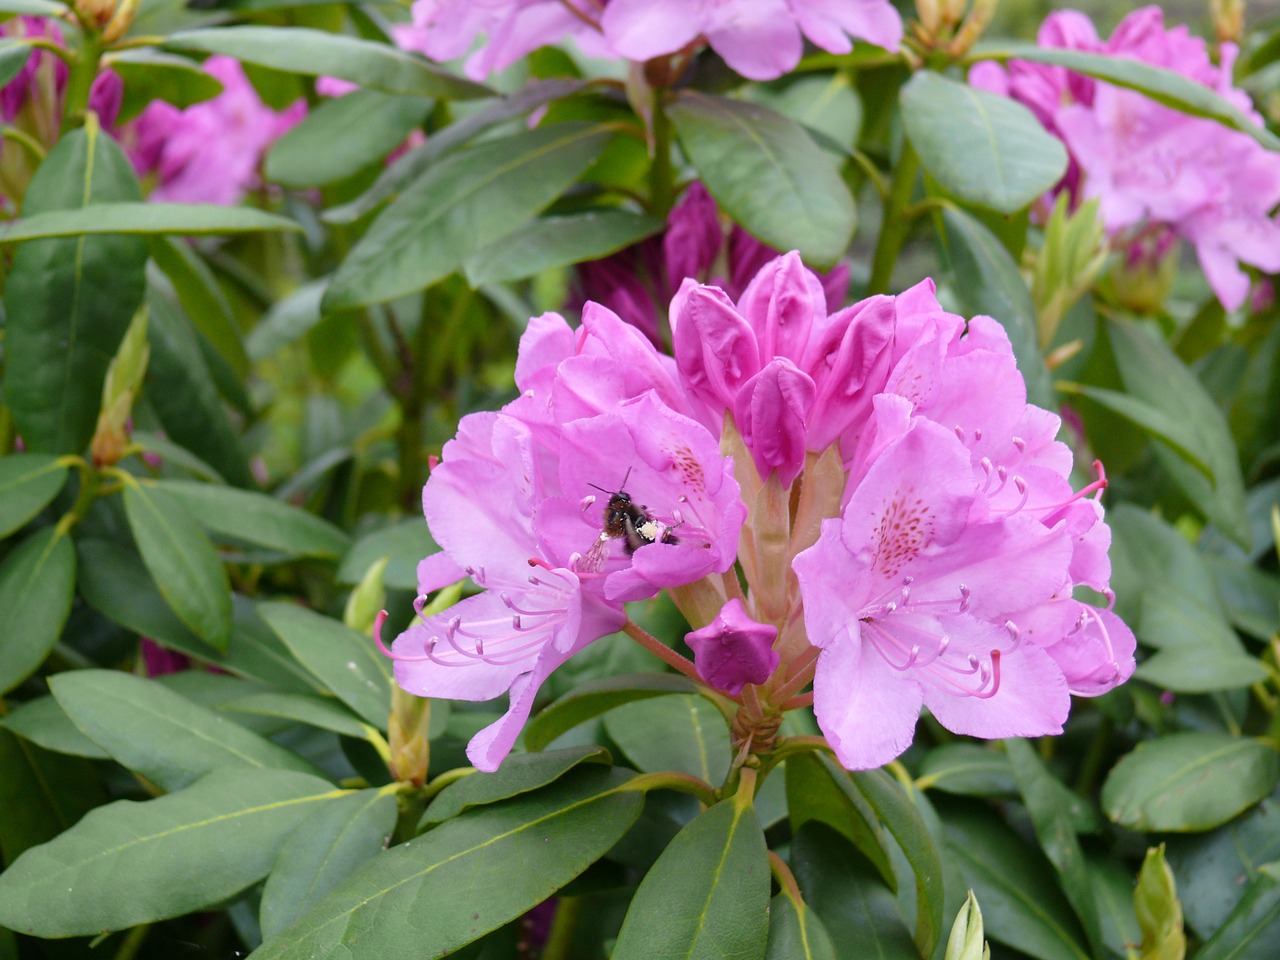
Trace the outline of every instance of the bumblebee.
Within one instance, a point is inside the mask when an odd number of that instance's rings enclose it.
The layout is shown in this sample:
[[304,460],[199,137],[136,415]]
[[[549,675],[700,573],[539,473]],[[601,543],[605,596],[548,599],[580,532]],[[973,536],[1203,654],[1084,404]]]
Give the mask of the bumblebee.
[[630,473],[629,469],[621,488],[613,492],[594,484],[588,485],[609,495],[603,512],[601,533],[583,559],[583,569],[591,572],[597,572],[602,569],[607,558],[609,541],[621,539],[626,553],[631,556],[640,547],[657,542],[668,544],[675,544],[680,542],[670,527],[655,519],[643,505],[636,504],[625,490],[625,485]]

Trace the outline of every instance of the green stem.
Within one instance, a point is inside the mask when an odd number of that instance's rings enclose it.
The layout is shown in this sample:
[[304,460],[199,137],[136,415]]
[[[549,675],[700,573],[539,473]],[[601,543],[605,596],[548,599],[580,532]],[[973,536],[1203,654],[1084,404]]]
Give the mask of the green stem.
[[80,457],[64,458],[66,465],[74,466],[80,473],[80,487],[75,501],[71,509],[59,520],[58,527],[60,533],[65,534],[85,517],[100,493],[102,475]]
[[131,928],[126,934],[115,955],[115,960],[133,960],[149,932],[152,924],[146,923]]
[[706,806],[714,805],[718,800],[716,792],[708,783],[692,775],[671,771],[664,771],[639,775],[618,788],[619,791],[629,791],[648,792],[652,790],[665,789],[694,795]]
[[583,897],[568,897],[562,896],[557,899],[556,910],[548,937],[541,953],[541,960],[567,960],[571,958],[572,941],[583,903]]
[[654,157],[650,170],[650,211],[653,216],[665,219],[674,203],[674,172],[671,160],[671,125],[665,109],[665,89],[659,88],[653,91],[651,119]]
[[1086,797],[1092,794],[1108,747],[1113,727],[1113,721],[1103,714],[1098,726],[1087,748],[1075,785],[1076,792]]
[[658,657],[681,673],[697,682],[702,683],[695,666],[689,661],[668,647],[632,621],[628,620],[623,628],[624,632],[648,651]]
[[75,59],[71,66],[66,88],[62,122],[62,133],[66,133],[83,124],[93,83],[98,71],[102,52],[100,36],[94,31],[82,30],[81,43]]
[[866,295],[889,292],[894,267],[909,231],[910,219],[908,212],[919,167],[919,160],[909,141],[904,140],[888,197],[885,204],[882,224],[873,259],[871,276]]

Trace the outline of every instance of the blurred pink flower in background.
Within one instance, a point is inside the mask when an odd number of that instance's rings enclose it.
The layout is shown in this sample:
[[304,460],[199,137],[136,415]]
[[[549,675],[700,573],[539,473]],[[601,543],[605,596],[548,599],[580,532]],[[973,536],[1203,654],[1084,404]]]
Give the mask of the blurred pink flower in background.
[[[1244,304],[1251,284],[1241,262],[1272,273],[1280,269],[1280,224],[1272,212],[1280,198],[1280,155],[1269,152],[1248,135],[1166,107],[1137,92],[1116,87],[1051,66],[1012,60],[1005,68],[985,61],[970,70],[970,83],[1024,102],[1067,147],[1073,163],[1062,185],[1077,200],[1097,196],[1106,230],[1123,246],[1161,231],[1181,237],[1193,244],[1209,283],[1224,306],[1233,310]],[[1231,43],[1222,44],[1222,65],[1212,64],[1205,41],[1189,34],[1185,25],[1166,30],[1160,8],[1151,5],[1127,15],[1106,42],[1099,39],[1089,19],[1076,11],[1060,11],[1047,18],[1039,33],[1040,45],[1134,59],[1179,73],[1215,91],[1261,125],[1247,94],[1232,85],[1231,77],[1236,51]]]
[[240,63],[230,57],[214,56],[204,62],[204,69],[222,83],[224,91],[215,97],[182,110],[164,101],[152,101],[137,119],[120,133],[136,170],[143,176],[154,175],[156,184],[149,194],[151,200],[234,205],[258,182],[258,167],[271,144],[306,115],[306,103],[300,99],[280,113],[266,106],[248,80]]

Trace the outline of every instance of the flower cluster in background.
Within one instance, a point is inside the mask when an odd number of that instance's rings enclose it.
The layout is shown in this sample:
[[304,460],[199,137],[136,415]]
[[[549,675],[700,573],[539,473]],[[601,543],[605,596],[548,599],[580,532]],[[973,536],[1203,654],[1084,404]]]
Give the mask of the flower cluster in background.
[[[1013,60],[1006,68],[984,61],[970,70],[970,83],[1022,101],[1066,145],[1073,163],[1061,186],[1077,200],[1098,197],[1102,219],[1119,246],[1135,248],[1135,258],[1158,259],[1168,251],[1175,236],[1193,244],[1207,279],[1226,309],[1243,306],[1251,284],[1241,262],[1269,272],[1280,270],[1280,221],[1271,213],[1280,199],[1280,155],[1268,151],[1247,135],[1167,107],[1138,92],[1120,88],[1053,66]],[[1151,5],[1127,15],[1107,41],[1100,40],[1089,17],[1075,11],[1060,11],[1047,18],[1039,31],[1039,45],[1133,59],[1179,73],[1211,89],[1261,124],[1247,94],[1232,85],[1232,69],[1237,51],[1231,43],[1222,43],[1222,64],[1214,65],[1203,40],[1191,35],[1183,25],[1166,30],[1161,9]]]

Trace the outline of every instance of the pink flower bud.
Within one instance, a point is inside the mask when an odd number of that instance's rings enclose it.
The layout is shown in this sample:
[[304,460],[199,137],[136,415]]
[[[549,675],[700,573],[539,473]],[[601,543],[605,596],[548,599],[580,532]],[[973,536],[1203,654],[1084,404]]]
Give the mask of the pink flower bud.
[[768,679],[780,662],[780,654],[771,648],[778,632],[776,627],[756,622],[747,615],[740,601],[735,598],[728,601],[711,624],[686,635],[686,642],[695,653],[695,665],[700,676],[709,684],[733,696],[738,695],[746,684],[759,684]]

